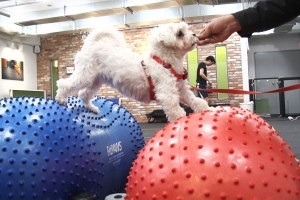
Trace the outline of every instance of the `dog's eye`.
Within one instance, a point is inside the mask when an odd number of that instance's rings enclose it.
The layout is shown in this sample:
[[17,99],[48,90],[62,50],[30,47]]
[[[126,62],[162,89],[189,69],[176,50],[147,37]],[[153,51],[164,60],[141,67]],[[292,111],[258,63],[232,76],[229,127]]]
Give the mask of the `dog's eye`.
[[184,35],[181,30],[180,32],[179,30],[178,37],[183,37]]

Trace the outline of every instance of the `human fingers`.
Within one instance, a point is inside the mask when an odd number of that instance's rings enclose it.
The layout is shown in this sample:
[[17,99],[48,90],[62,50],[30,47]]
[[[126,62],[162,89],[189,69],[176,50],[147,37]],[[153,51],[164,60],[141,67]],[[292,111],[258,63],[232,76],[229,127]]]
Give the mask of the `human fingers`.
[[208,38],[211,34],[211,28],[209,24],[207,25],[201,29],[198,35],[197,36],[199,40],[202,40]]
[[197,43],[198,46],[202,46],[208,44],[210,44],[208,39],[204,39],[206,40],[199,40]]
[[217,41],[213,38],[205,38],[207,39],[200,40],[196,43],[198,44],[196,45],[201,46],[209,44],[217,43],[219,41]]

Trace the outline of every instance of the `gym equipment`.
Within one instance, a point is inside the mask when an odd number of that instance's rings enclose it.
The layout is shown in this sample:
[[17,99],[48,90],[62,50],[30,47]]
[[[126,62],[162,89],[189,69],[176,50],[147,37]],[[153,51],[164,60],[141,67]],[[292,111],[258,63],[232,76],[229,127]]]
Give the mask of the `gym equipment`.
[[124,200],[124,199],[126,195],[125,193],[116,193],[114,194],[109,195],[103,200]]
[[98,199],[102,200],[108,195],[124,189],[132,162],[136,159],[136,155],[144,145],[144,139],[140,127],[132,115],[122,107],[106,99],[100,98],[95,99],[94,103],[100,108],[101,113],[97,115],[85,109],[78,97],[69,98],[67,106],[58,105],[54,100],[40,98],[21,97],[23,98],[9,98],[0,100],[0,199],[41,199],[46,200],[61,199],[65,200],[75,194],[90,192],[96,194]]
[[193,114],[179,119],[173,123],[168,124],[165,128],[157,132],[153,138],[149,140],[140,152],[131,169],[126,188],[126,200],[147,199],[167,199],[171,200],[198,199],[283,199],[296,200],[300,198],[300,172],[299,165],[289,147],[279,135],[264,119],[250,111],[232,107],[225,107],[220,111],[206,111],[202,113]]

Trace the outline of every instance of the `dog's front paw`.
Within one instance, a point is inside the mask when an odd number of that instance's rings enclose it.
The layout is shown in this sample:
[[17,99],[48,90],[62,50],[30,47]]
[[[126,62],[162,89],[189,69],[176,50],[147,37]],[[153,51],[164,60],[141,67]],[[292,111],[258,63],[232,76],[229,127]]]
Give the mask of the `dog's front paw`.
[[56,96],[55,99],[58,103],[62,105],[66,105],[67,103],[67,98],[62,98],[58,96]]
[[89,105],[87,105],[85,106],[87,110],[91,111],[96,114],[99,114],[100,112],[99,108],[91,104]]
[[224,110],[224,108],[219,106],[215,107],[209,107],[208,110],[215,112]]
[[196,98],[195,103],[191,105],[192,110],[193,109],[195,113],[200,113],[206,110],[210,110],[209,109],[208,103],[204,100],[200,98]]
[[175,110],[172,112],[167,112],[170,114],[168,115],[167,116],[169,122],[174,122],[180,118],[180,117],[184,117],[186,116],[186,112],[182,109],[178,109],[177,111]]

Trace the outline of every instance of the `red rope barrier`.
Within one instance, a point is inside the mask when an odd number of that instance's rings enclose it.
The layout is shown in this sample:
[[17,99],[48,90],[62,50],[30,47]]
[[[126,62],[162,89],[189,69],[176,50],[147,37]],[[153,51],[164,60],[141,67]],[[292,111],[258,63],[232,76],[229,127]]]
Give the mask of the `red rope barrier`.
[[284,87],[278,89],[272,90],[261,92],[249,91],[234,89],[203,89],[192,86],[191,87],[192,90],[203,90],[209,92],[220,93],[237,94],[257,94],[272,93],[276,93],[289,91],[293,90],[300,89],[300,84],[295,84],[295,85]]

